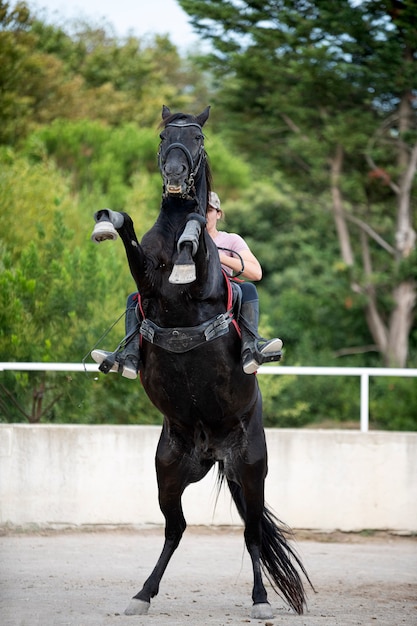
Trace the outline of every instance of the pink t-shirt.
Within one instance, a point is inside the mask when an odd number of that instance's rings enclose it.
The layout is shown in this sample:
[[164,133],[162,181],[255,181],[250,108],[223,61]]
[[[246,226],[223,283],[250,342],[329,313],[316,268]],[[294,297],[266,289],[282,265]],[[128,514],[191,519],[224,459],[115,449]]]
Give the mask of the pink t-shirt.
[[[217,236],[213,239],[215,243],[218,248],[227,248],[228,250],[222,250],[222,254],[223,253],[230,257],[239,258],[231,252],[229,250],[231,250],[239,253],[245,250],[249,250],[249,247],[244,240],[240,235],[234,233],[230,233],[223,231],[219,231]],[[222,266],[227,274],[232,275],[233,271],[229,268],[223,265]]]

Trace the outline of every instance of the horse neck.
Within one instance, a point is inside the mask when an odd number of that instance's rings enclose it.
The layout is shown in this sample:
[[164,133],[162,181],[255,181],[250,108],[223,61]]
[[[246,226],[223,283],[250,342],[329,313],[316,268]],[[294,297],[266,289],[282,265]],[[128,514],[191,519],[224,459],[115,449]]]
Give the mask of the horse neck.
[[183,227],[187,220],[188,215],[198,211],[198,205],[196,199],[186,199],[174,196],[163,196],[160,211],[157,221],[157,224],[166,226],[172,229],[172,237],[176,237],[178,234],[177,229]]

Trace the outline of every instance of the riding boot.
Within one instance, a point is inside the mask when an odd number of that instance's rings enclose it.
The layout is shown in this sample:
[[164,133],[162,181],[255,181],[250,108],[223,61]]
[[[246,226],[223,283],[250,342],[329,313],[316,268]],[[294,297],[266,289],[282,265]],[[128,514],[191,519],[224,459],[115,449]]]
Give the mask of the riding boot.
[[243,371],[247,374],[251,374],[257,371],[260,365],[267,362],[280,361],[282,354],[281,349],[283,345],[281,339],[277,338],[268,341],[260,337],[258,333],[259,313],[259,300],[250,300],[242,303],[239,319],[239,323],[242,335],[242,346],[241,350]]
[[139,337],[139,331],[140,325],[136,313],[136,307],[129,307],[126,311],[126,316],[125,320],[126,328],[126,335],[117,349],[113,352],[108,352],[101,350],[94,350],[90,353],[93,359],[100,364],[99,370],[106,374],[111,371],[117,372],[121,372],[122,376],[131,379],[136,379],[141,364],[140,360]]

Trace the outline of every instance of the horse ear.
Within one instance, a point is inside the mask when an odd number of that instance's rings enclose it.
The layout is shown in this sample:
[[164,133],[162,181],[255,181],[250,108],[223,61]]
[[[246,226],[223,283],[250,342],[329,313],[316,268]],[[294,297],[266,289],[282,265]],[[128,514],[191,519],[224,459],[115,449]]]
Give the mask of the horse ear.
[[207,106],[205,110],[196,117],[197,120],[201,127],[202,127],[207,120],[209,116],[210,108],[210,106]]
[[171,114],[171,112],[169,108],[165,105],[163,105],[162,110],[162,119],[164,120],[170,116]]

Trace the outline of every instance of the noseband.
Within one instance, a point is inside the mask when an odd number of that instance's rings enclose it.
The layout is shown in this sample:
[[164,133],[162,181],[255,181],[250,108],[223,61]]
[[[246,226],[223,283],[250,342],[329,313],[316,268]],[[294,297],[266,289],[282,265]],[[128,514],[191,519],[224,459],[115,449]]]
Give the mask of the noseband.
[[[197,174],[206,155],[204,148],[204,142],[202,142],[197,155],[196,161],[195,162],[189,149],[182,143],[175,142],[170,144],[166,150],[164,157],[162,159],[161,151],[161,147],[158,152],[158,164],[161,172],[169,154],[174,149],[180,149],[185,155],[187,160],[189,171],[189,176],[186,182],[186,190],[184,196],[188,196],[191,190],[195,193],[194,181]],[[191,122],[190,123],[184,122],[173,122],[166,125],[165,128],[173,127],[177,127],[181,128],[195,126],[202,132],[202,128],[199,124]]]

